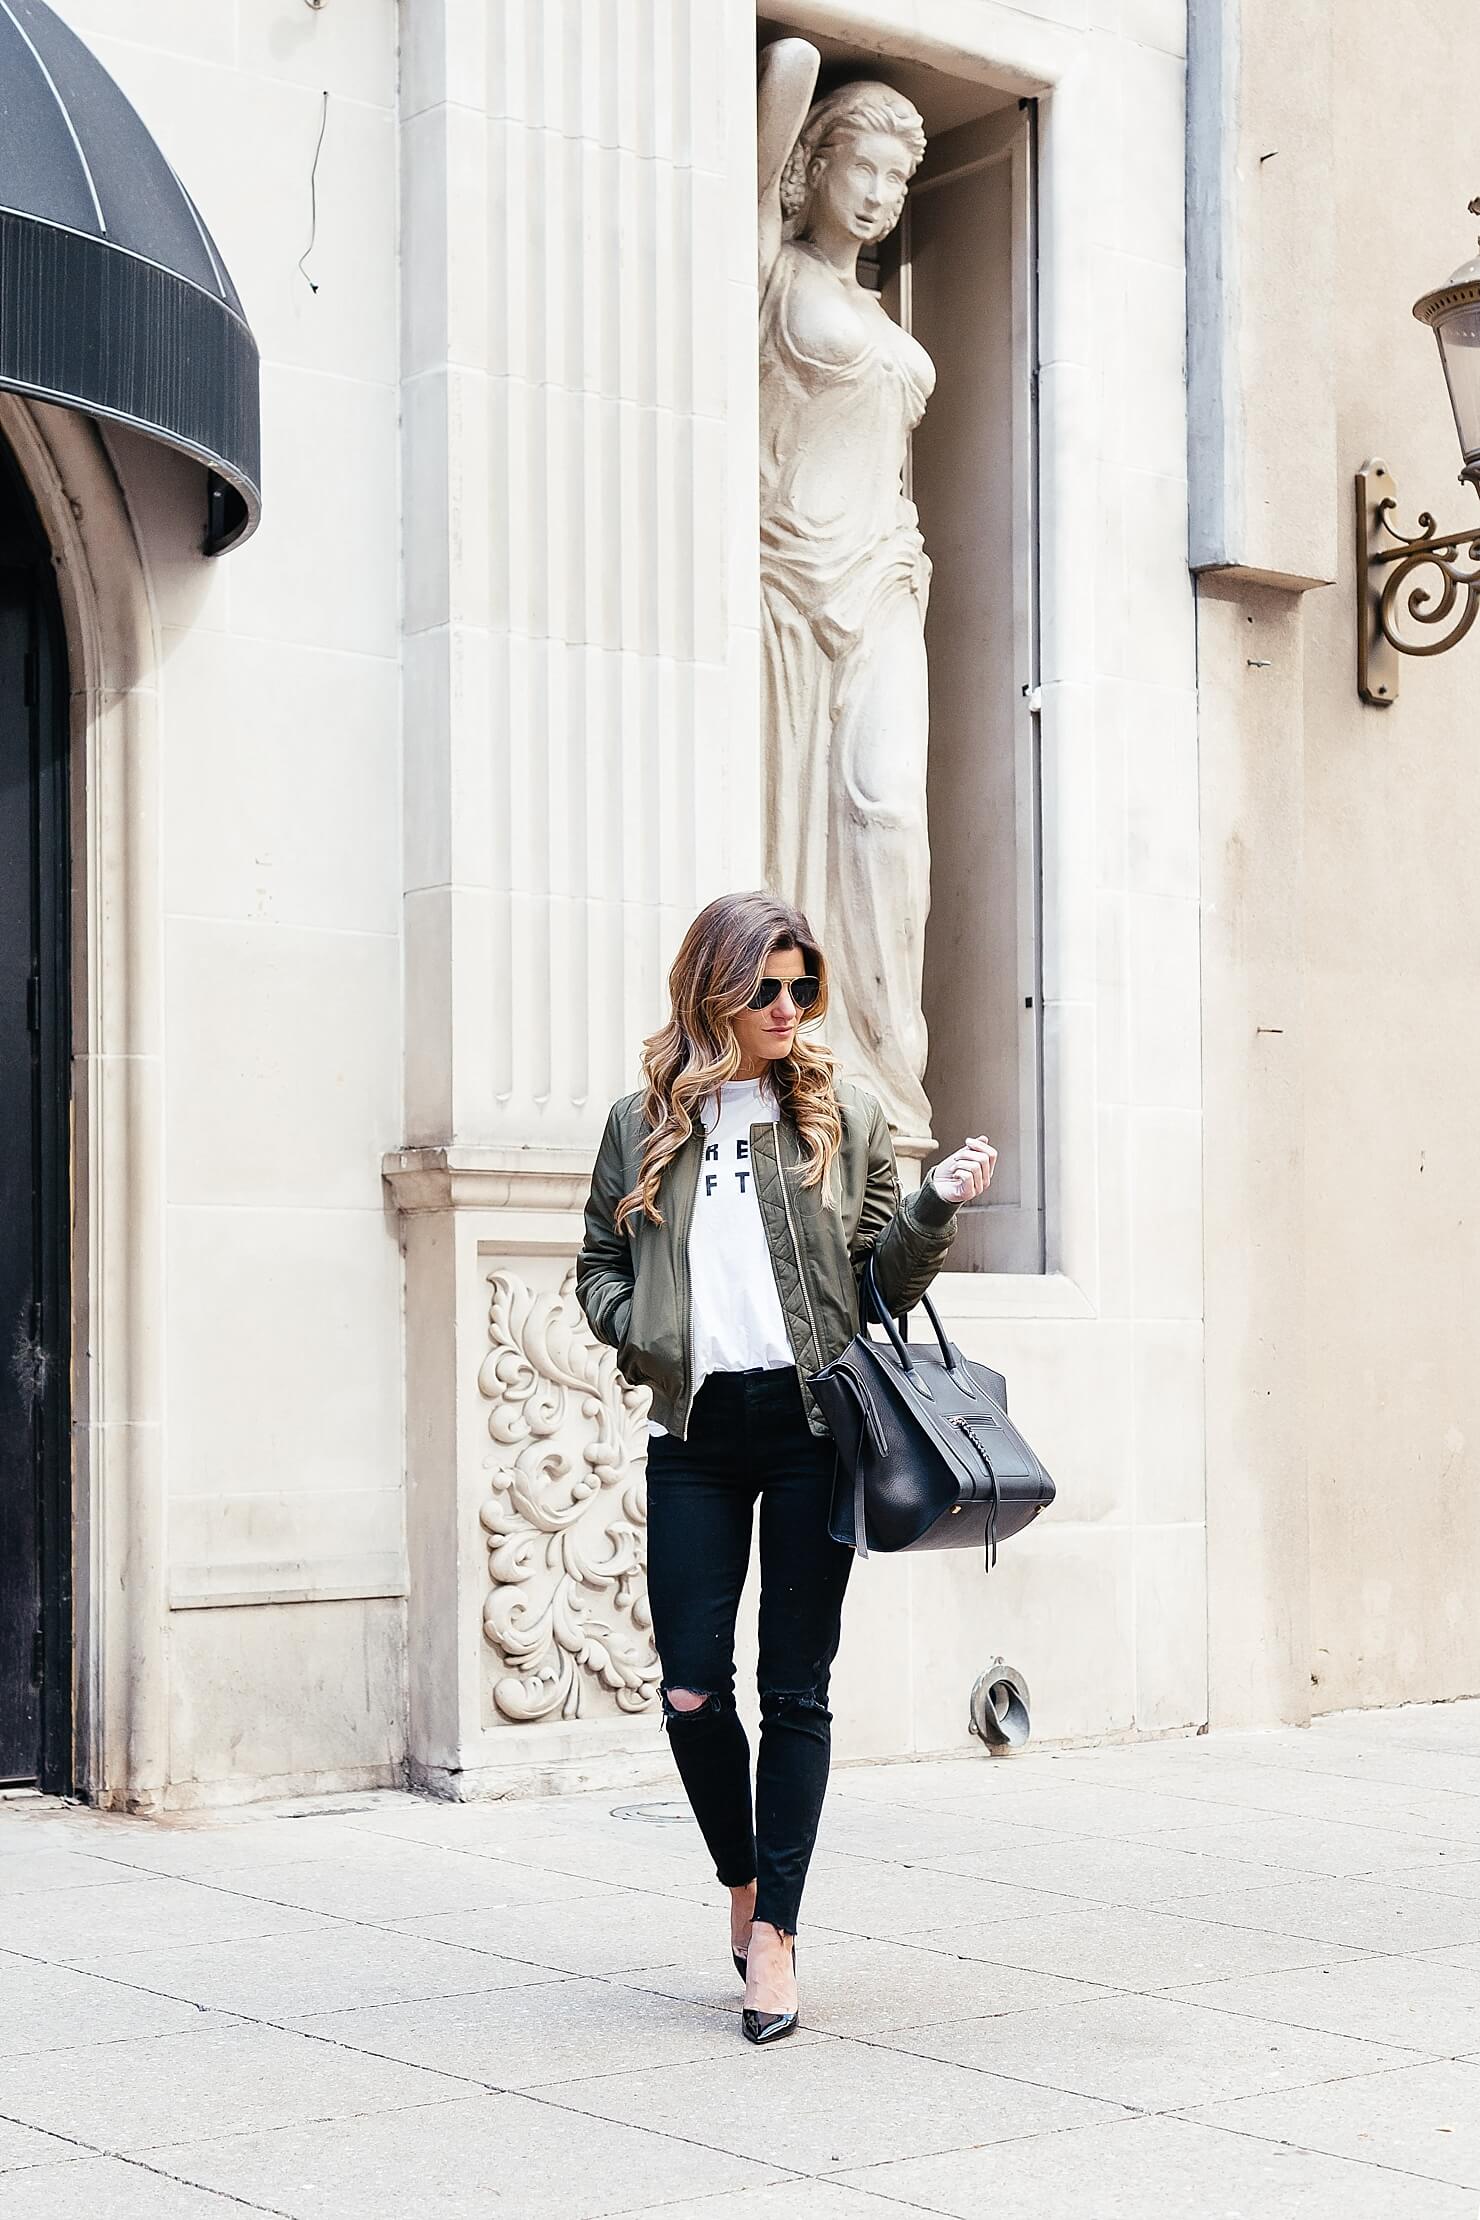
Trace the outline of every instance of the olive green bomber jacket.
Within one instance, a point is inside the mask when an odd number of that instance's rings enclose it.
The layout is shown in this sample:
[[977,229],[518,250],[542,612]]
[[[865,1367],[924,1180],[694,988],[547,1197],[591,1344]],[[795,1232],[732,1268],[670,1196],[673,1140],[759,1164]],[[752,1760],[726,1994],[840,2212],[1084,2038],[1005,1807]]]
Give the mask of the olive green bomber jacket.
[[[803,1187],[805,1160],[795,1128],[786,1116],[751,1127],[751,1155],[757,1196],[810,1428],[824,1437],[828,1428],[806,1386],[809,1376],[838,1356],[859,1328],[859,1279],[871,1253],[881,1293],[896,1315],[918,1302],[945,1260],[955,1233],[956,1207],[927,1182],[901,1201],[892,1141],[884,1111],[866,1088],[844,1081],[836,1087],[843,1128],[841,1147],[825,1184]],[[686,1433],[692,1398],[687,1240],[702,1156],[703,1132],[698,1125],[665,1169],[657,1196],[662,1226],[639,1214],[619,1233],[613,1220],[618,1202],[637,1184],[644,1132],[641,1091],[621,1097],[609,1113],[595,1163],[576,1275],[576,1297],[596,1337],[614,1348],[625,1379],[652,1389],[652,1417],[680,1438]]]

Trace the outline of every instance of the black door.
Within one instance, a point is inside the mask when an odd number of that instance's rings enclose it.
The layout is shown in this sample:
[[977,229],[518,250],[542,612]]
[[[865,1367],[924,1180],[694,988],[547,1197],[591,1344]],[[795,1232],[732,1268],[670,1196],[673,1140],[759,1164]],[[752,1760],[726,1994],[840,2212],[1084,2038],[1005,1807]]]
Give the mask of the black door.
[[0,443],[0,1785],[31,1782],[56,1791],[71,1786],[71,1527],[69,1347],[70,1071],[67,977],[67,696],[60,615],[48,550],[12,458]]

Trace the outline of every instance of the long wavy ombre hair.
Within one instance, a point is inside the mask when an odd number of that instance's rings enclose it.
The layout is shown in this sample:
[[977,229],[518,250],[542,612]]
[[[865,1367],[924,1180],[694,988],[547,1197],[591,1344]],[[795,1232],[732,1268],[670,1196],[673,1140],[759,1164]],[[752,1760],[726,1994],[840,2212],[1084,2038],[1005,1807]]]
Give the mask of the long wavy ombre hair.
[[[686,933],[668,976],[672,1013],[667,1023],[643,1044],[645,1138],[638,1182],[616,1207],[615,1224],[620,1231],[640,1212],[659,1225],[665,1222],[655,1199],[664,1169],[692,1134],[705,1098],[736,1074],[742,1059],[732,1020],[746,1009],[774,952],[797,949],[820,984],[819,998],[806,1015],[808,1025],[826,1015],[829,977],[825,957],[803,913],[766,892],[754,891],[718,897],[701,910]],[[800,1140],[806,1164],[803,1185],[824,1183],[841,1142],[842,1123],[833,1080],[834,1058],[822,1044],[804,1038],[799,1028],[790,1054],[771,1063],[769,1083]]]

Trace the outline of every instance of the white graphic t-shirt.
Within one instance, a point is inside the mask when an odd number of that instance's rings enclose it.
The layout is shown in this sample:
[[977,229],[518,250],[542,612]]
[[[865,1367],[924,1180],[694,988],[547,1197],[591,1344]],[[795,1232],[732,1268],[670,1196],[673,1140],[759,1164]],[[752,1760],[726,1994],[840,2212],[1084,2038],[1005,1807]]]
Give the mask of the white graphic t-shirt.
[[[794,1362],[756,1193],[749,1152],[751,1124],[778,1121],[780,1105],[759,1080],[726,1082],[703,1106],[704,1146],[687,1246],[691,1296],[691,1343],[694,1393],[711,1372],[787,1367]],[[667,1431],[655,1421],[649,1421],[650,1435]]]

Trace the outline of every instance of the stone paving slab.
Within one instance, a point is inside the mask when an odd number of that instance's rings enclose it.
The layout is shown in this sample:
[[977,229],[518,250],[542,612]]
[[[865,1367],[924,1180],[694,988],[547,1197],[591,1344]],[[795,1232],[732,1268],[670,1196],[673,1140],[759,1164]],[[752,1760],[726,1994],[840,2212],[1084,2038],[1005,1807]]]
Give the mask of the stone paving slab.
[[1079,1978],[1113,1988],[1150,1991],[1188,1983],[1337,1962],[1353,1953],[1346,1947],[1303,1936],[1263,1932],[1250,1925],[1227,1925],[1216,1917],[1199,1916],[1207,1907],[1191,1899],[1185,1911],[1093,1907],[1059,1908],[1031,1919],[1014,1918],[959,1930],[939,1929],[903,1938],[919,1946],[1003,1965]]
[[1320,1731],[1334,1739],[1353,1739],[1365,1746],[1379,1746],[1396,1739],[1433,1747],[1460,1746],[1475,1750],[1476,1699],[1432,1704],[1408,1704],[1381,1710],[1337,1714],[1319,1722]]
[[760,2054],[741,2043],[723,1900],[670,1775],[631,1791],[457,1808],[381,1791],[148,1822],[31,1799],[0,1799],[0,2220],[212,2220],[259,2211],[308,2220],[617,2220],[882,2220],[909,2212],[1049,2220],[1480,2220],[1480,1702],[1347,1717],[1283,1732],[839,1769],[831,1792],[800,1951],[804,2031]]
[[1248,1754],[1256,1763],[1266,1763],[1276,1769],[1318,1775],[1371,1788],[1376,1785],[1385,1801],[1390,1790],[1455,1792],[1480,1796],[1480,1759],[1453,1744],[1440,1749],[1400,1744],[1376,1748],[1356,1737],[1317,1735],[1300,1742],[1251,1747]]
[[[559,1837],[539,1839],[526,1856],[540,1858],[540,1877],[547,1883],[549,1896],[596,1896],[616,1887],[657,1893],[672,1900],[686,1899],[703,1904],[713,1902],[714,1869],[697,1838],[689,1855],[681,1857],[654,1847],[638,1823],[627,1825],[620,1835],[570,1831]],[[500,1872],[513,1861],[505,1854],[497,1859]]]
[[211,2019],[194,2002],[150,1994],[127,1982],[116,1982],[82,1970],[0,1953],[0,2096],[4,2088],[8,2061],[63,2049],[77,2049],[153,2035],[192,2032]]
[[990,2138],[995,2122],[1013,2120],[1017,2131],[1040,2134],[1118,2115],[1120,2107],[1092,2096],[909,2055],[890,2045],[831,2037],[809,2030],[779,2046],[752,2054],[742,2102],[738,2102],[733,2063],[718,2059],[682,2068],[606,2074],[572,2082],[561,2092],[560,2103],[607,2120],[652,2126],[678,2136],[702,2121],[705,2139],[715,2147],[807,2173],[825,2174],[895,2156],[914,2158]]
[[1448,2062],[1414,2064],[1376,2074],[1334,2081],[1315,2088],[1200,2107],[1187,2116],[1252,2135],[1351,2158],[1375,2161],[1410,2174],[1462,2186],[1475,2193],[1480,2211],[1480,2064]]
[[167,1946],[325,1931],[327,1923],[312,1913],[170,1878],[138,1877],[116,1880],[112,1886],[50,1890],[0,1899],[0,1949],[60,1963],[82,1964],[99,1956],[141,1953]]
[[100,1832],[108,1824],[104,1818],[85,1809],[31,1796],[0,1796],[0,1858],[48,1849],[67,1850],[78,1846],[95,1854]]
[[1054,2137],[1039,2136],[848,2176],[855,2185],[967,2220],[1130,2220],[1378,2220],[1474,2220],[1470,2193],[1394,2171],[1163,2117],[1143,2117]]
[[[1480,1903],[1480,1846],[1473,1852],[1457,1848],[1447,1856],[1410,1865],[1386,1865],[1380,1874],[1372,1874],[1365,1877],[1466,1899],[1470,1903]],[[1459,1945],[1459,1949],[1475,1946]]]
[[1425,1961],[1457,1968],[1461,1970],[1480,1973],[1480,1942],[1448,1946],[1442,1946],[1438,1949],[1417,1954],[1419,1962]]
[[810,2178],[781,2182],[767,2188],[663,2205],[659,2220],[908,2220],[908,2214],[927,2208],[901,2202],[897,2194],[881,2197],[852,2187]]
[[[1219,1812],[1239,1809],[1222,1803],[1211,1808],[1207,1797],[1168,1792],[1150,1783],[1143,1789],[1134,1785],[1130,1776],[1122,1773],[1114,1782],[1060,1776],[1051,1785],[1029,1792],[1011,1777],[999,1795],[991,1799],[991,1813],[1033,1831],[1040,1841],[1050,1836],[1118,1840],[1134,1832],[1160,1840],[1163,1831],[1195,1825],[1212,1808]],[[951,1816],[971,1816],[975,1804],[964,1800],[951,1805]],[[1012,1776],[1021,1776],[1019,1762],[1010,1760]],[[922,1839],[929,1840],[929,1820],[923,1819]]]
[[1068,1837],[1013,1851],[951,1855],[926,1861],[928,1870],[979,1879],[994,1897],[1003,1883],[1099,1904],[1152,1908],[1255,1886],[1267,1881],[1267,1863],[1154,1842]]
[[167,2174],[139,2162],[82,2153],[71,2165],[48,2165],[0,2178],[0,2213],[4,2220],[243,2220],[243,2206],[234,2198],[180,2183]]
[[1384,1953],[1428,1950],[1480,1940],[1480,1901],[1471,1906],[1458,1898],[1427,1890],[1414,1883],[1286,1875],[1278,1881],[1220,1897],[1217,1916],[1222,1923]]
[[1359,1779],[1303,1767],[1287,1767],[1249,1760],[1231,1765],[1227,1772],[1206,1766],[1173,1788],[1163,1785],[1156,1825],[1175,1826],[1177,1810],[1188,1823],[1212,1809],[1277,1814],[1381,1828],[1410,1838],[1448,1840],[1468,1836],[1474,1798]]
[[728,2012],[684,2003],[665,1994],[637,1992],[608,1981],[546,1974],[528,1985],[493,1993],[456,1995],[358,2010],[320,2012],[295,2023],[302,2031],[353,2049],[455,2075],[504,2090],[523,2091],[580,2079],[596,2066],[620,2064],[638,2055],[650,2069],[721,2056],[732,2062],[734,2045],[733,2005],[741,1990],[732,1968],[724,1997]]
[[0,2101],[7,2116],[118,2155],[222,2133],[232,2126],[270,2127],[319,2118],[404,2111],[465,2093],[455,2081],[267,2025],[228,2023],[191,2032],[7,2061]]
[[1267,1877],[1271,1869],[1369,1879],[1470,1858],[1471,1853],[1457,1844],[1448,1846],[1442,1841],[1415,1841],[1412,1836],[1358,1823],[1269,1813],[1249,1815],[1215,1806],[1208,1815],[1187,1824],[1154,1832],[1154,1843],[1168,1851],[1195,1852],[1258,1865]]
[[991,2073],[1015,2075],[1038,2086],[1071,2090],[1137,2110],[1153,2111],[1185,2107],[1208,2097],[1229,2097],[1310,2084],[1408,2062],[1411,2054],[1391,2046],[1215,2010],[1157,1996],[1115,1996],[995,2018],[900,2031],[889,2039],[895,2048]]
[[412,1918],[391,1930],[517,1959],[555,1973],[611,1975],[651,1959],[655,1944],[678,1947],[702,1961],[708,1955],[728,1964],[727,1897],[723,1916],[714,1907],[634,1891],[555,1905],[513,1905],[502,1911]]
[[348,2124],[339,2119],[251,2136],[227,2136],[152,2155],[173,2173],[295,2220],[499,2220],[594,2220],[609,2215],[647,2213],[679,2198],[767,2183],[778,2169],[714,2149],[702,2137],[708,2122],[691,2123],[695,2133],[676,2137],[588,2118],[525,2096],[482,2093],[418,2111],[379,2111]]
[[42,2131],[0,2118],[0,2177],[12,2170],[60,2160],[77,2155],[75,2146]]
[[215,1868],[209,1876],[214,1887],[267,1905],[358,1921],[400,1921],[412,1910],[421,1918],[503,1910],[512,1904],[543,1903],[611,1893],[602,1878],[573,1878],[541,1868],[444,1849],[408,1848],[389,1855],[379,1846],[371,1856]]
[[99,1858],[58,1845],[18,1851],[0,1860],[0,1899],[36,1895],[52,1889],[113,1886],[132,1877]]
[[[120,1879],[151,1876],[209,1879],[222,1870],[263,1873],[277,1866],[341,1863],[353,1815],[361,1808],[348,1804],[339,1818],[305,1813],[299,1817],[274,1816],[277,1806],[149,1819],[132,1815],[84,1812],[72,1807],[72,1816],[93,1835],[72,1833],[69,1846],[72,1855],[85,1848],[90,1863]],[[403,1856],[406,1846],[388,1834],[378,1832],[357,1837],[356,1866],[363,1871],[374,1861]],[[3,1870],[7,1829],[0,1823],[0,1866]]]
[[807,1885],[808,1920],[833,1930],[886,1940],[929,1923],[965,1924],[987,1918],[997,1922],[1019,1914],[1041,1914],[1062,1908],[1062,1900],[1048,1891],[1004,1879],[985,1888],[979,1879],[871,1857],[845,1856],[819,1851],[814,1857]]
[[106,1977],[124,1995],[123,1983],[155,2000],[180,1999],[185,2005],[277,2023],[315,2013],[497,1989],[549,1980],[548,1969],[385,1929],[344,1923],[316,1936],[311,1951],[295,1936],[225,1942],[178,1951],[152,1951],[88,1961],[82,1971]]
[[[895,2029],[937,2023],[944,2016],[966,2019],[1060,2003],[1106,1993],[1091,1981],[961,1957],[951,1952],[851,1936],[824,1940],[809,1933],[807,1941],[807,2025],[835,2033],[877,2037]],[[721,2009],[733,2002],[734,1984],[689,1964],[650,1968],[623,1976],[625,1982]]]
[[[1170,1800],[1330,1818],[1351,1817],[1358,1825],[1393,1826],[1408,1834],[1428,1823],[1445,1832],[1445,1793],[1450,1797],[1451,1817],[1457,1806],[1432,1769],[1426,1780],[1382,1778],[1380,1768],[1365,1768],[1353,1744],[1327,1737],[1319,1724],[1311,1732],[1322,1739],[1303,1748],[1264,1737],[1217,1737],[1217,1747],[1192,1749],[1192,1739],[1208,1746],[1210,1737],[1161,1742],[1141,1766],[1136,1747],[1100,1753],[1108,1762],[1089,1762],[1084,1753],[1067,1753],[1055,1778],[1062,1786],[1074,1781],[1110,1789],[1132,1781]],[[1464,1746],[1449,1744],[1451,1754]]]
[[1374,1957],[1163,1991],[1165,1996],[1211,2009],[1328,2033],[1347,2034],[1433,2056],[1455,2057],[1480,2047],[1480,1973],[1446,1965],[1428,1958]]
[[914,1808],[906,1804],[885,1804],[856,1797],[845,1773],[840,1787],[825,1806],[818,1847],[819,1854],[837,1854],[950,1869],[953,1861],[1039,1853],[1055,1848],[1064,1838],[1051,1829],[995,1816],[988,1808],[943,1812],[935,1807]]

